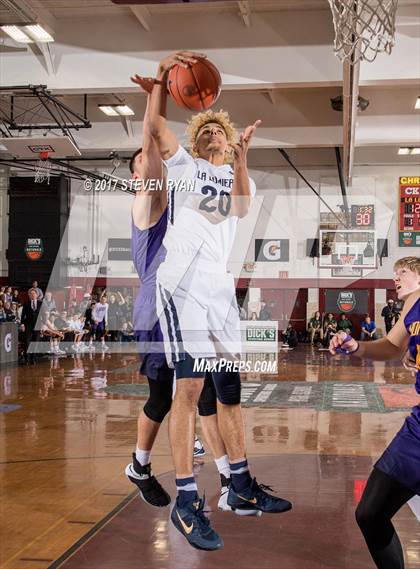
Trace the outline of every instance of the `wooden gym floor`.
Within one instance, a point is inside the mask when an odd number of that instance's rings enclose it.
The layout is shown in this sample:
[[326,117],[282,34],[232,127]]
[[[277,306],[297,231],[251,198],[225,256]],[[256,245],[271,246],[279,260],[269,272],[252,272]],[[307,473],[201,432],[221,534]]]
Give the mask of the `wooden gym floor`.
[[[169,509],[157,510],[142,503],[123,474],[135,444],[137,414],[146,397],[144,379],[138,374],[135,354],[91,354],[39,361],[36,365],[0,369],[0,429],[1,509],[0,568],[5,569],[43,569],[59,567],[82,569],[180,568],[186,566],[204,569],[228,563],[236,569],[255,567],[293,569],[367,569],[373,566],[354,521],[354,508],[373,463],[399,428],[410,406],[419,402],[412,386],[413,378],[397,363],[351,365],[346,358],[336,358],[305,345],[280,354],[278,376],[244,376],[243,399],[248,451],[253,471],[261,482],[272,485],[281,496],[293,499],[294,511],[277,516],[246,519],[217,511],[218,477],[209,454],[197,477],[201,491],[205,489],[214,524],[225,540],[224,550],[210,553],[193,551],[168,523]],[[406,505],[396,518],[409,569],[420,568],[419,523],[411,508]],[[153,453],[153,469],[175,495],[166,424],[161,430]]]

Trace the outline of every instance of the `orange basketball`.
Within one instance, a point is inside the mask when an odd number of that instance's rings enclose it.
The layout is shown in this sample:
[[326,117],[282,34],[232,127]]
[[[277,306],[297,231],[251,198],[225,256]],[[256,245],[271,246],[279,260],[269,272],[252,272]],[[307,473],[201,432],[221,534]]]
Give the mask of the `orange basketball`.
[[178,106],[189,110],[200,111],[208,109],[216,102],[220,94],[221,88],[221,77],[219,72],[215,66],[207,59],[199,59],[195,64],[189,65],[187,69],[178,65],[174,66],[170,71],[168,77],[168,89],[170,94]]

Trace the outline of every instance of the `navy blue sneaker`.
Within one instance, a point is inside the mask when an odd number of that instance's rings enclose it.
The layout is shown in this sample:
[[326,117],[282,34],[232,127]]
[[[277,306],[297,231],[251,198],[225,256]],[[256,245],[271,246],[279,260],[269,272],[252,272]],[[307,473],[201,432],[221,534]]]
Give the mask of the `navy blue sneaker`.
[[171,513],[171,519],[176,528],[182,533],[192,547],[197,549],[206,550],[215,550],[223,548],[223,541],[217,533],[211,528],[209,519],[204,515],[204,506],[205,500],[199,498],[187,506],[181,508],[178,504],[178,498],[176,501]]
[[171,501],[170,496],[153,475],[151,471],[151,466],[150,464],[143,466],[137,461],[135,453],[132,453],[133,462],[127,465],[125,472],[126,475],[129,480],[138,487],[141,498],[150,505],[157,507],[164,507],[169,505]]
[[199,437],[195,437],[194,445],[193,456],[195,458],[204,456],[206,453],[204,448],[201,442],[198,438]]
[[290,502],[267,493],[266,490],[273,491],[271,487],[261,484],[259,485],[254,477],[249,487],[245,490],[240,492],[235,491],[232,484],[230,486],[227,502],[233,511],[244,509],[248,510],[253,509],[266,513],[279,513],[291,510],[292,506]]

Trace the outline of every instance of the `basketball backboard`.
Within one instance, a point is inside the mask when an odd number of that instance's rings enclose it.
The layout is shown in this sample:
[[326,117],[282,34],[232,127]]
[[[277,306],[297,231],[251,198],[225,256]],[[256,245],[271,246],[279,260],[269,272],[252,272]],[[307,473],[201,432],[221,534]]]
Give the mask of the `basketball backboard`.
[[376,269],[377,261],[375,231],[345,230],[320,230],[319,239],[320,245],[319,268],[326,268],[337,269],[337,273],[341,273],[340,269],[344,266],[354,269]]
[[[39,158],[40,153],[44,152],[48,152],[49,157],[54,158],[62,158],[79,156],[82,154],[72,140],[68,136],[48,137],[43,136],[39,137],[27,137],[5,138],[0,138],[0,143],[4,148],[6,152],[16,158]],[[0,146],[0,154],[3,149]]]

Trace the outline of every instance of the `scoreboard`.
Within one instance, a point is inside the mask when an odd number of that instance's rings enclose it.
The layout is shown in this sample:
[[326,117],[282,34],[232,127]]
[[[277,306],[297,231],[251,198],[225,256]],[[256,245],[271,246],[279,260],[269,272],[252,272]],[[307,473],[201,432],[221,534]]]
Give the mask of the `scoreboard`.
[[351,227],[355,229],[363,228],[364,229],[374,229],[375,225],[375,218],[374,205],[351,205]]
[[399,247],[420,247],[420,177],[410,177],[406,176],[399,179]]

